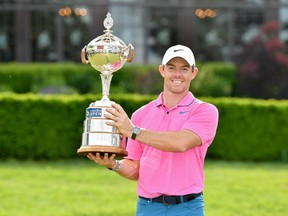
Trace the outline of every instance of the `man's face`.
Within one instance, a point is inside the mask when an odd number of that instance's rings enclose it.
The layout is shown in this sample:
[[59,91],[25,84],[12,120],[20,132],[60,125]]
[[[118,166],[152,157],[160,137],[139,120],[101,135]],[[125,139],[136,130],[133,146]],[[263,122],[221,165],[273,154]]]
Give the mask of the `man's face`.
[[192,68],[183,58],[177,57],[172,59],[163,67],[162,65],[159,66],[159,70],[161,74],[164,79],[164,91],[168,91],[171,93],[179,94],[188,92],[191,80],[195,77],[199,69],[195,68],[193,73]]

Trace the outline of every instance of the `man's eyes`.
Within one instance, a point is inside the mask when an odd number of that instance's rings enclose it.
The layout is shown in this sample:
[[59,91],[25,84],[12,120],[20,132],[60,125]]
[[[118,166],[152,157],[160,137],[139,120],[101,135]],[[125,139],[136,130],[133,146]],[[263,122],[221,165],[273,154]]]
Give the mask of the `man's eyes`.
[[[185,72],[189,71],[189,68],[187,67],[182,67],[184,68],[180,68],[179,71],[181,72]],[[177,69],[176,68],[171,66],[172,67],[168,67],[168,70],[172,72],[176,71]]]

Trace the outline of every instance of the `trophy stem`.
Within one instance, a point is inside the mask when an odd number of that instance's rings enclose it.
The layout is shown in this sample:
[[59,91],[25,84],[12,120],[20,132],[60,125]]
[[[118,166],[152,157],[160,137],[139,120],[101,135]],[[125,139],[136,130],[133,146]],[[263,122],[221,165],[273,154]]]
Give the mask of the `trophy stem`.
[[102,97],[101,101],[110,101],[109,98],[109,94],[111,81],[113,76],[111,72],[104,71],[99,75],[101,76],[102,88]]

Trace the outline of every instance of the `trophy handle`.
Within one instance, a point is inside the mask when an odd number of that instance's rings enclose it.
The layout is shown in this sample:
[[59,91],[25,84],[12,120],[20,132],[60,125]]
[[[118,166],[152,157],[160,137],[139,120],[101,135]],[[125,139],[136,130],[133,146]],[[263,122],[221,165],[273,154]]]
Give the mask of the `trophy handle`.
[[132,44],[128,44],[127,49],[129,49],[129,53],[127,58],[127,62],[130,62],[128,63],[132,62],[132,61],[134,57],[134,52],[135,54],[134,47],[133,48]]
[[86,47],[88,46],[84,46],[84,47],[81,52],[81,60],[83,64],[88,64],[89,62],[90,61],[86,59]]

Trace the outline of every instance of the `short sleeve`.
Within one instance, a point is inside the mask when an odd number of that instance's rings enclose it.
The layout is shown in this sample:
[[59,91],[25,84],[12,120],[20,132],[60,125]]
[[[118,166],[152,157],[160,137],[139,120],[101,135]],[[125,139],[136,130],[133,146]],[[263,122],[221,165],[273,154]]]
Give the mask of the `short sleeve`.
[[210,145],[215,137],[218,124],[218,117],[219,119],[218,109],[213,105],[209,103],[201,103],[197,108],[191,112],[189,117],[188,119],[183,126],[182,129],[187,129],[192,131],[198,135],[201,138],[202,144],[206,145]]

